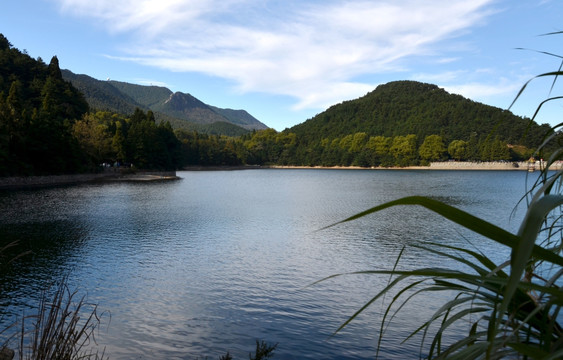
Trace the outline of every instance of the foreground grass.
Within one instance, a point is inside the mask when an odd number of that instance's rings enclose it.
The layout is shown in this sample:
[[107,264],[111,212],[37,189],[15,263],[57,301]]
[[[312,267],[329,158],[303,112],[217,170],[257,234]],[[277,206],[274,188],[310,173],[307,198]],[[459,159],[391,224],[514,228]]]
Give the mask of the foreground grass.
[[13,328],[14,332],[2,347],[8,349],[9,345],[17,350],[4,350],[8,357],[11,351],[17,360],[71,360],[84,359],[101,360],[107,358],[104,353],[95,350],[96,346],[95,332],[99,327],[101,320],[95,304],[89,304],[84,296],[79,298],[76,291],[70,291],[67,285],[67,279],[65,276],[56,288],[52,297],[47,296],[47,291],[42,292],[36,313],[23,316],[20,324],[15,324],[9,329],[3,329],[4,334]]

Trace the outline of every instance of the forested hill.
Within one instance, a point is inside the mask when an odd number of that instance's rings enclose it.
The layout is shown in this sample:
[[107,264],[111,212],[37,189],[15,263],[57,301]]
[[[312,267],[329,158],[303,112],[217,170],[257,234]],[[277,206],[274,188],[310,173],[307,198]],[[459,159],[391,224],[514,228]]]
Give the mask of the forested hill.
[[11,176],[29,176],[94,172],[102,170],[101,163],[128,164],[127,171],[134,167],[155,170],[173,170],[183,165],[182,144],[168,122],[157,123],[151,110],[146,113],[137,108],[127,116],[109,112],[93,111],[80,91],[63,78],[58,59],[55,55],[47,65],[41,58],[35,59],[13,47],[6,37],[0,34],[0,177]]
[[453,140],[477,140],[492,136],[510,144],[519,144],[534,148],[538,145],[542,137],[549,129],[548,125],[530,124],[530,120],[516,116],[509,111],[475,102],[458,95],[453,95],[434,85],[412,81],[396,81],[379,86],[373,91],[358,99],[344,102],[333,106],[309,120],[285,131],[294,133],[306,143],[315,143],[324,138],[332,139],[360,132],[367,133],[368,136],[379,136],[392,137],[414,134],[420,142],[430,135],[440,135],[446,144]]
[[178,92],[174,93],[166,87],[154,86],[145,86],[110,80],[106,81],[97,80],[87,75],[75,74],[68,70],[62,70],[63,78],[69,81],[84,94],[87,101],[92,109],[116,112],[122,114],[131,114],[136,108],[153,111],[157,120],[169,121],[174,128],[197,131],[202,133],[221,134],[234,136],[243,134],[251,130],[267,129],[265,125],[244,110],[223,109],[206,104],[189,94]]
[[88,105],[81,93],[62,78],[57,57],[53,57],[48,65],[41,59],[34,60],[25,53],[13,48],[10,42],[0,33],[0,176],[26,174],[68,173],[77,172],[84,161],[79,146],[71,134],[71,129],[74,122],[88,112]]

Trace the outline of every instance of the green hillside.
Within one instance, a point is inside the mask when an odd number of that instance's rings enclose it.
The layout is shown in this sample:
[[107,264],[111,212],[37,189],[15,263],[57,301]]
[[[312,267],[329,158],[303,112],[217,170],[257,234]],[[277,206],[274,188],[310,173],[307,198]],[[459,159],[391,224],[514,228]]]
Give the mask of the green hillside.
[[335,105],[314,117],[279,134],[268,132],[257,133],[244,142],[252,151],[248,161],[255,163],[266,163],[287,165],[324,166],[361,166],[365,167],[417,165],[446,160],[471,161],[520,161],[528,159],[550,130],[550,125],[540,125],[505,110],[475,102],[458,95],[450,94],[435,85],[411,81],[395,81],[378,87],[373,91],[360,98]]
[[121,91],[108,81],[100,81],[86,75],[75,74],[68,70],[62,70],[62,74],[64,79],[71,82],[86,98],[91,108],[97,110],[114,112],[122,114],[132,114],[136,108],[147,109],[146,107]]
[[164,87],[154,86],[146,86],[110,80],[108,82],[122,93],[133,99],[136,103],[141,104],[149,109],[156,105],[165,101],[169,98],[172,93],[172,91]]
[[98,80],[86,75],[77,75],[68,70],[63,70],[63,77],[70,82],[83,93],[91,108],[97,110],[116,112],[122,114],[131,114],[137,108],[147,111],[151,109],[157,121],[168,121],[174,128],[200,132],[204,133],[237,136],[252,130],[266,129],[266,126],[244,110],[223,109],[208,105],[189,94],[178,92],[174,93],[167,88],[158,86],[146,86],[111,80],[105,81]]
[[217,122],[228,122],[228,119],[213,110],[207,105],[191,95],[179,92],[171,94],[165,99],[151,106],[156,111],[167,114],[174,117],[199,124],[209,124]]
[[[203,134],[216,135],[222,135],[230,137],[237,137],[249,133],[248,130],[236,125],[229,122],[222,121],[206,124],[184,123],[182,127],[174,127],[178,129],[193,131]],[[173,127],[174,123],[173,121],[169,121]],[[180,121],[177,119],[173,120],[176,121]]]
[[495,136],[510,144],[517,144],[533,147],[538,145],[549,126],[545,125],[541,126],[528,120],[514,115],[509,111],[475,102],[458,95],[450,94],[435,85],[411,81],[395,81],[378,87],[373,91],[358,99],[344,102],[333,106],[311,119],[288,130],[296,134],[306,143],[319,141],[324,138],[335,138],[362,132],[370,136],[380,136],[391,137],[403,135],[415,134],[420,144],[428,135],[440,135],[446,143],[455,140],[469,141],[473,138],[482,139],[486,137]]
[[266,129],[267,127],[247,112],[243,110],[226,109],[220,108],[214,106],[210,106],[211,109],[223,116],[229,120],[229,122],[250,130]]

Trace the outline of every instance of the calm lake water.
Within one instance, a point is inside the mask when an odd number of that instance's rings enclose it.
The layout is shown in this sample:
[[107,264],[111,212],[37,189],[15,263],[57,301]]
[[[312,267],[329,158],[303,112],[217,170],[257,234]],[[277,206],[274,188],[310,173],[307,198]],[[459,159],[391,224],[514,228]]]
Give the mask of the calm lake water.
[[[377,302],[335,336],[334,331],[384,286],[388,278],[365,275],[346,275],[310,285],[316,281],[334,274],[373,269],[391,269],[403,245],[408,245],[401,262],[403,268],[444,265],[443,261],[408,246],[425,240],[487,249],[497,260],[507,259],[508,252],[422,208],[402,206],[324,230],[319,229],[378,204],[409,195],[428,195],[463,209],[515,233],[526,205],[521,205],[511,219],[510,214],[526,189],[526,172],[469,171],[317,170],[262,169],[238,171],[178,172],[182,180],[156,183],[114,183],[0,193],[0,242],[19,240],[23,249],[31,249],[33,254],[17,260],[0,272],[1,326],[24,313],[29,313],[41,290],[68,274],[70,286],[112,316],[104,316],[97,341],[111,359],[215,359],[229,351],[236,359],[247,359],[257,339],[278,344],[275,359],[374,359],[383,305]],[[408,330],[428,319],[443,299],[436,295],[416,300],[396,317],[385,335],[381,358],[418,358],[419,340],[401,343]]]

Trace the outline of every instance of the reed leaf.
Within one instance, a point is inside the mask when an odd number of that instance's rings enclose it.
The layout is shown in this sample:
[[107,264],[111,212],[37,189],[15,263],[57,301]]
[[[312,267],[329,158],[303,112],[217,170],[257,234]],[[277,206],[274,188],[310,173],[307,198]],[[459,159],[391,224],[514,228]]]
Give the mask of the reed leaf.
[[563,75],[563,72],[559,71],[552,71],[554,72],[549,72],[538,75],[531,79],[526,82],[519,91],[515,98],[508,108],[510,110],[524,92],[529,83],[535,79],[537,79],[543,77],[553,77],[557,78],[558,76]]
[[[474,232],[511,248],[517,245],[519,241],[519,237],[503,229],[484,220],[452,206],[431,198],[420,196],[409,196],[392,201],[376,206],[336,223],[323,228],[321,230],[327,229],[336,225],[355,220],[391,207],[401,205],[417,205],[422,206],[436,213],[449,220]],[[533,255],[539,259],[549,261],[558,265],[563,266],[563,258],[539,246],[534,245],[532,251]]]
[[[563,328],[560,323],[563,303],[563,290],[561,286],[563,268],[563,171],[552,172],[547,169],[563,158],[563,149],[559,143],[563,122],[551,127],[536,153],[541,155],[551,144],[556,143],[538,177],[521,199],[528,207],[517,234],[513,234],[480,218],[437,200],[421,196],[409,196],[375,206],[322,229],[355,220],[400,205],[421,206],[460,226],[510,249],[510,260],[497,264],[482,252],[463,247],[429,242],[411,246],[435,257],[437,262],[445,260],[456,265],[452,268],[429,267],[402,271],[398,266],[404,247],[392,270],[371,270],[330,276],[320,281],[343,275],[364,274],[389,277],[388,284],[350,317],[337,331],[341,330],[369,306],[389,294],[394,294],[383,315],[378,342],[378,356],[384,332],[394,318],[414,297],[431,292],[454,292],[455,296],[441,304],[428,319],[417,326],[405,337],[404,342],[423,331],[419,356],[424,354],[424,344],[431,330],[433,334],[427,358],[444,359],[495,359],[508,358],[563,359]],[[557,71],[547,72],[536,76],[525,83],[518,92],[509,108],[513,106],[533,80],[544,77],[553,77],[549,98],[541,102],[534,112],[532,122],[546,103],[563,100],[563,96],[551,96],[555,83],[563,73],[563,60]],[[468,326],[468,334],[450,344],[443,344],[445,332],[466,322]],[[542,51],[537,52],[563,59],[560,55]],[[546,35],[563,34],[560,30]]]
[[520,240],[518,246],[514,247],[511,256],[511,272],[507,286],[504,295],[504,299],[501,305],[501,313],[507,310],[510,301],[530,260],[537,236],[547,214],[557,207],[563,204],[563,196],[559,195],[546,195],[531,204],[518,232]]

